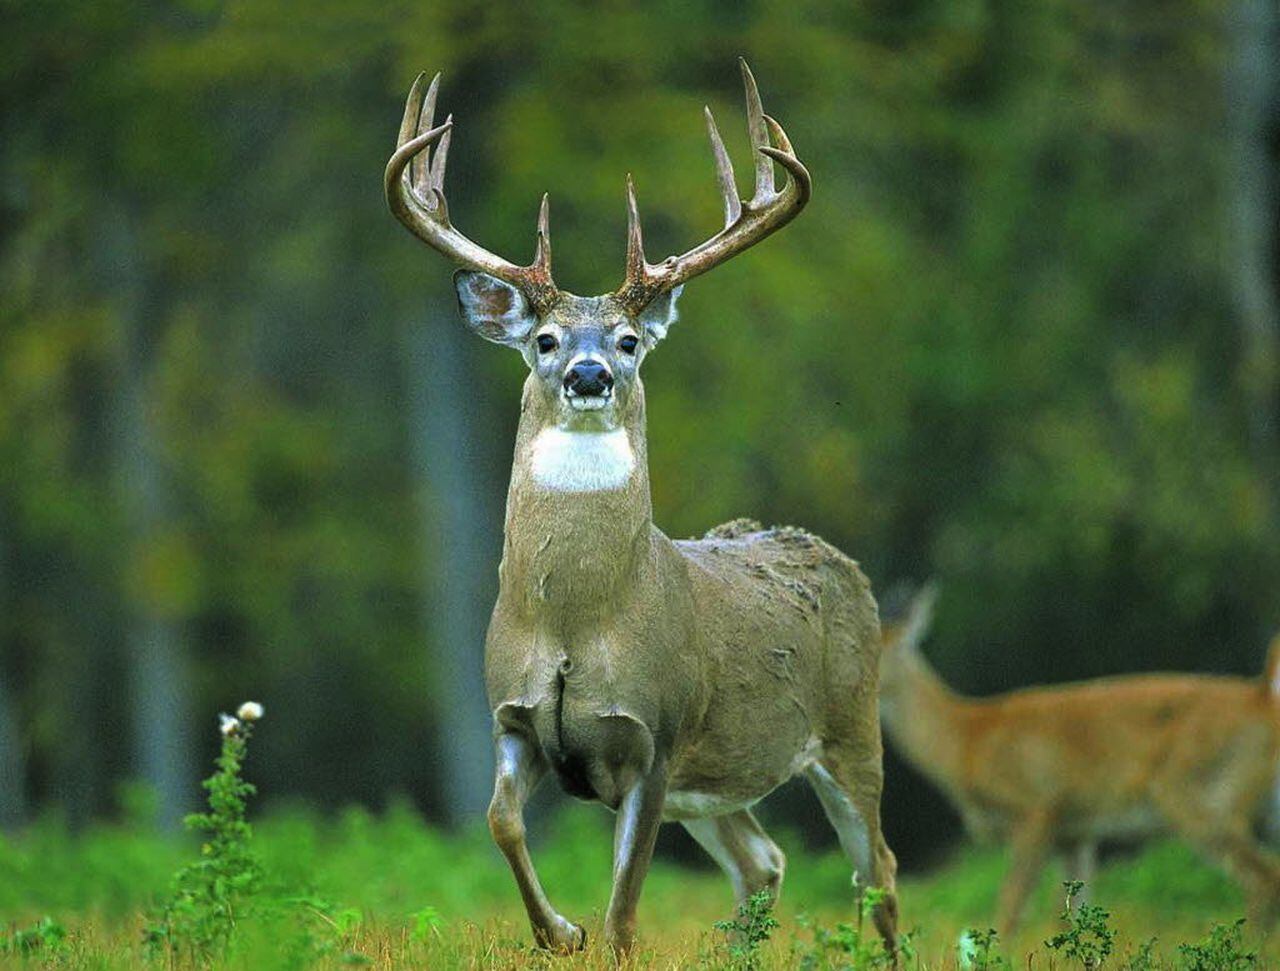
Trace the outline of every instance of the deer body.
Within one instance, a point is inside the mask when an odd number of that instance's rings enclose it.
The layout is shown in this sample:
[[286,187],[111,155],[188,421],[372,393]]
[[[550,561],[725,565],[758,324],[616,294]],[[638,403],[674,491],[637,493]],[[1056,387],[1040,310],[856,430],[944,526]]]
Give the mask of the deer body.
[[[874,693],[877,671],[873,649],[878,623],[868,584],[851,560],[800,530],[763,530],[750,524],[731,523],[696,541],[671,542],[648,518],[647,484],[642,462],[624,489],[569,493],[546,489],[530,474],[519,444],[509,503],[500,590],[487,642],[487,677],[491,702],[502,723],[533,731],[569,790],[616,807],[630,773],[661,756],[669,767],[666,816],[707,815],[692,806],[743,809],[807,766],[829,723],[846,721],[850,698]],[[583,532],[596,538],[586,550],[570,538]]]
[[[931,594],[919,596],[906,623],[886,626],[883,666],[882,716],[889,738],[905,757],[950,797],[975,839],[1010,843],[1014,855],[1001,893],[999,923],[1007,933],[1016,927],[1027,896],[1049,855],[1064,854],[1073,878],[1088,879],[1099,842],[1172,834],[1188,841],[1228,871],[1241,884],[1258,919],[1270,919],[1280,901],[1280,863],[1253,835],[1271,808],[1280,766],[1280,706],[1275,679],[1175,674],[1120,676],[1060,686],[1034,687],[984,699],[963,698],[946,687],[921,654],[918,646],[928,628]],[[1280,647],[1273,647],[1267,670],[1275,671]]]
[[[522,805],[551,770],[572,795],[600,801],[616,812],[613,888],[603,930],[610,946],[625,952],[634,940],[636,907],[661,820],[677,818],[726,871],[740,900],[761,889],[777,894],[785,861],[748,808],[792,775],[803,773],[813,785],[862,883],[886,891],[874,919],[890,951],[896,942],[895,861],[880,832],[881,748],[877,710],[879,623],[869,585],[852,560],[806,532],[734,522],[693,541],[671,541],[652,522],[640,363],[675,321],[675,302],[684,283],[789,222],[809,198],[809,178],[778,123],[763,115],[754,81],[743,64],[750,134],[758,153],[754,196],[739,201],[730,164],[708,111],[707,122],[725,206],[725,229],[684,255],[650,265],[644,258],[634,192],[628,179],[627,277],[618,292],[584,298],[557,289],[551,278],[547,205],[544,197],[534,263],[519,268],[477,246],[451,226],[442,190],[450,122],[431,128],[436,86],[415,82],[385,181],[390,208],[414,233],[464,266],[455,276],[462,316],[481,336],[520,350],[528,365],[507,504],[499,593],[486,640],[486,682],[493,713],[497,767],[489,820],[494,839],[509,862],[539,944],[564,951],[584,946],[584,931],[554,911],[539,881],[525,842]],[[791,176],[782,190],[773,187],[774,162]]]

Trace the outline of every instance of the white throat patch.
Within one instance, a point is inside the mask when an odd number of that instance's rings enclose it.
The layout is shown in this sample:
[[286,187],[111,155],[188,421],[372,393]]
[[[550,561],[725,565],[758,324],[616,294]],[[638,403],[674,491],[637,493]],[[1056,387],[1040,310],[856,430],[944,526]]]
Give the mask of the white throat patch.
[[540,431],[532,443],[531,469],[534,480],[546,488],[557,491],[580,492],[620,489],[625,485],[635,467],[635,459],[624,428],[606,432],[568,431],[556,427]]

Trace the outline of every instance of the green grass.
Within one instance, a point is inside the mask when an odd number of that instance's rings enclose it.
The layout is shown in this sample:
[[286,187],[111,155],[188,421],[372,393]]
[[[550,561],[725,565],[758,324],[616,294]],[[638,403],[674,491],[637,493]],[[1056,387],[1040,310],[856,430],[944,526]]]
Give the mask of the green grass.
[[[261,859],[267,886],[302,902],[285,916],[266,914],[242,921],[218,966],[233,968],[350,967],[612,967],[611,959],[600,946],[602,913],[609,891],[611,815],[598,807],[572,804],[533,836],[533,854],[549,893],[565,915],[586,924],[591,945],[585,955],[554,960],[534,951],[513,882],[482,824],[457,834],[433,829],[403,805],[376,816],[356,808],[329,818],[305,810],[275,811],[256,823],[253,846]],[[7,939],[47,917],[66,934],[28,942],[29,954],[0,956],[0,968],[43,966],[114,969],[172,966],[163,953],[151,958],[141,942],[148,916],[168,894],[174,873],[198,854],[192,839],[160,837],[141,824],[102,825],[74,835],[54,816],[0,843],[0,929]],[[1241,898],[1225,878],[1171,842],[1103,867],[1092,893],[1093,902],[1109,910],[1118,935],[1116,957],[1106,966],[1123,967],[1119,957],[1153,936],[1168,967],[1179,967],[1178,944],[1204,939],[1215,923],[1229,923],[1241,914]],[[657,861],[647,882],[640,912],[641,941],[634,967],[679,968],[728,960],[724,934],[712,926],[732,913],[731,889],[717,871]],[[920,968],[954,968],[956,940],[967,927],[987,928],[1004,862],[1000,853],[965,849],[935,873],[901,879],[903,930],[916,929]],[[855,920],[849,868],[837,853],[809,854],[784,832],[777,835],[789,858],[785,895],[775,915],[781,924],[763,950],[763,967],[796,967],[815,936],[796,919],[803,914],[824,928]],[[1041,884],[1026,931],[1004,948],[1015,968],[1061,968],[1073,966],[1042,944],[1061,929],[1061,875],[1051,871]],[[1251,944],[1280,963],[1280,952],[1246,934]]]

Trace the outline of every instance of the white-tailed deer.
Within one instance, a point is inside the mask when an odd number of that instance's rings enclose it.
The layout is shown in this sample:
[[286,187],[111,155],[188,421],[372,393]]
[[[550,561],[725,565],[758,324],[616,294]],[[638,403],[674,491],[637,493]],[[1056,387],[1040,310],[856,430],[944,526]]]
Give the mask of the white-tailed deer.
[[[442,190],[451,121],[432,127],[438,77],[427,87],[419,76],[409,95],[396,151],[386,168],[385,189],[392,212],[419,238],[463,267],[454,277],[463,319],[483,337],[519,350],[528,365],[508,496],[499,592],[486,641],[486,680],[493,715],[498,767],[488,823],[513,872],[539,944],[564,951],[583,947],[585,932],[551,907],[526,851],[523,804],[550,767],[567,790],[616,810],[613,887],[603,929],[607,943],[624,952],[633,942],[638,899],[661,820],[678,820],[726,871],[739,898],[781,886],[784,858],[748,808],[798,772],[811,781],[861,882],[887,891],[875,921],[889,948],[895,936],[894,858],[880,834],[882,755],[877,705],[879,625],[869,584],[854,562],[813,535],[791,528],[765,530],[740,520],[714,529],[701,540],[672,541],[652,523],[641,363],[672,325],[681,284],[747,249],[794,218],[810,198],[810,178],[778,123],[763,113],[755,83],[743,62],[750,139],[756,151],[754,195],[739,200],[733,170],[709,111],[706,120],[725,212],[725,228],[700,245],[654,265],[646,261],[633,187],[627,179],[628,233],[625,282],[614,293],[584,298],[558,289],[552,279],[547,200],[542,202],[534,261],[521,268],[483,249],[453,227]],[[784,186],[774,187],[774,162],[789,174]]]
[[1270,646],[1265,679],[1185,674],[1128,675],[1058,686],[1035,687],[981,699],[958,696],[943,683],[919,650],[931,622],[935,591],[928,586],[915,597],[903,620],[884,625],[881,714],[890,743],[955,802],[970,834],[978,840],[1008,842],[1012,852],[1011,868],[1001,889],[997,920],[1006,934],[1016,929],[1027,897],[1049,856],[1062,853],[1070,879],[1091,880],[1099,841],[1140,839],[1166,832],[1186,840],[1227,871],[1243,888],[1253,916],[1264,923],[1274,919],[1280,899],[1280,863],[1254,835],[1273,807],[1280,750],[1280,636]]

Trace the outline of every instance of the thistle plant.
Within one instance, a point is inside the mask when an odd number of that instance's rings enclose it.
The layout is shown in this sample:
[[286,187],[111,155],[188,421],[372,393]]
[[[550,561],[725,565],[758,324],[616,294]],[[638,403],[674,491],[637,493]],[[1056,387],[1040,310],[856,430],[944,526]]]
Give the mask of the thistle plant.
[[768,890],[760,890],[743,901],[738,907],[734,918],[715,922],[715,928],[727,934],[728,966],[736,971],[755,971],[760,966],[761,950],[779,924],[773,915],[774,899]]
[[962,933],[958,949],[958,966],[966,971],[1007,971],[1011,966],[1010,961],[1000,953],[998,932],[993,928],[971,928]]
[[[864,971],[895,967],[895,956],[886,947],[872,927],[875,912],[888,895],[882,888],[868,887],[861,891],[856,923],[838,923],[834,929],[825,928],[803,916],[799,920],[801,926],[810,929],[813,935],[812,947],[796,951],[796,962],[801,971],[836,971],[840,969],[854,968]],[[908,959],[914,956],[912,934],[899,935],[897,943],[897,957]]]
[[180,870],[174,878],[171,896],[144,931],[146,942],[154,948],[187,953],[195,960],[207,960],[225,946],[238,921],[246,915],[262,877],[262,866],[251,847],[252,829],[246,818],[247,800],[257,789],[241,775],[254,724],[264,714],[261,704],[246,701],[234,715],[220,714],[221,751],[215,761],[216,771],[202,783],[207,792],[208,811],[187,816],[183,825],[203,836],[199,859]]
[[1086,969],[1097,969],[1113,952],[1116,932],[1110,927],[1110,913],[1101,907],[1076,901],[1085,887],[1082,881],[1072,880],[1064,882],[1066,901],[1060,916],[1067,925],[1066,929],[1045,942],[1046,948],[1060,953],[1070,960],[1077,961]]
[[1245,920],[1240,919],[1231,924],[1215,924],[1208,936],[1199,942],[1179,945],[1178,949],[1184,971],[1239,971],[1258,966],[1259,956],[1245,947],[1243,936]]

